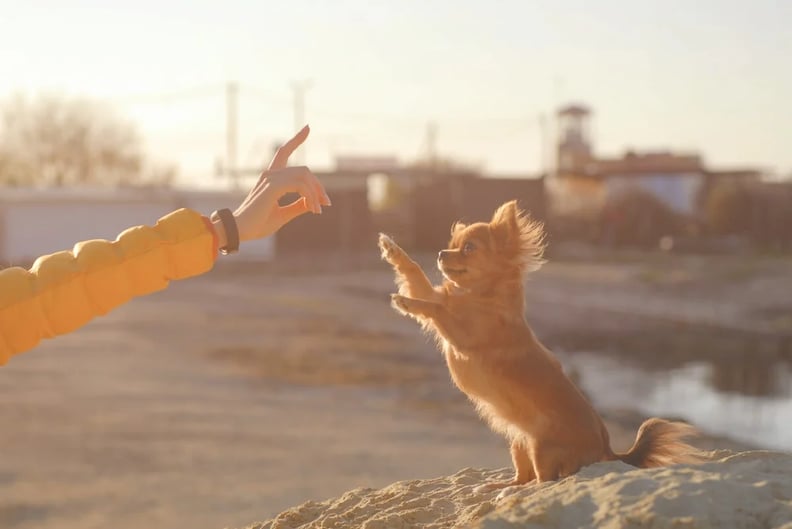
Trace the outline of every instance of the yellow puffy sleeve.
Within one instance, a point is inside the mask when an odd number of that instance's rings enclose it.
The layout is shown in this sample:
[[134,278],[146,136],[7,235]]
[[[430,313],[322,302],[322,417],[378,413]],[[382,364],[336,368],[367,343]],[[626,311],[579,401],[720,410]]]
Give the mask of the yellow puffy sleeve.
[[134,297],[164,289],[170,281],[202,274],[211,269],[217,256],[217,241],[208,219],[189,209],[180,209],[162,218],[153,226],[137,226],[124,231],[114,241],[92,240],[79,243],[71,250],[40,257],[29,270],[17,267],[0,270],[0,365],[5,364],[11,357],[34,347],[40,340],[73,331],[97,316],[104,314]]

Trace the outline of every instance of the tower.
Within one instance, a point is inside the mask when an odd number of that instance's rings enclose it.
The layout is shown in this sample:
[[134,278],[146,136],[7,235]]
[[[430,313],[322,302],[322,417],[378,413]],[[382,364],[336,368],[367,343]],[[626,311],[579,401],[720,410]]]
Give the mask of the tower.
[[591,112],[588,108],[582,105],[570,105],[560,108],[557,114],[558,121],[557,170],[558,174],[571,173],[584,173],[586,165],[592,160],[589,120]]

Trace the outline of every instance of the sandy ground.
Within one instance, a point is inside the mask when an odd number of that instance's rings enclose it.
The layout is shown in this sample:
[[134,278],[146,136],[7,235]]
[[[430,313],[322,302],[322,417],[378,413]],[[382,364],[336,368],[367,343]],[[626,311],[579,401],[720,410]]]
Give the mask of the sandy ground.
[[[303,272],[297,267],[222,267],[206,276],[172,285],[168,291],[137,300],[75,332],[13,359],[0,373],[0,525],[3,529],[194,528],[241,527],[309,499],[322,500],[358,487],[383,487],[396,481],[451,475],[465,467],[502,468],[510,464],[503,441],[489,432],[450,384],[441,357],[410,321],[398,317],[387,304],[392,280],[387,270],[374,265],[352,274],[345,266],[320,274]],[[576,322],[613,322],[604,312],[602,294],[620,285],[633,292],[611,302],[621,325],[641,307],[642,288],[651,288],[686,307],[704,307],[698,296],[685,301],[660,276],[640,277],[633,268],[571,263],[550,266],[532,283],[533,317],[548,336],[573,328]],[[639,416],[610,414],[609,426],[616,449],[630,445]],[[736,447],[724,440],[709,441],[711,446]],[[779,294],[769,287],[773,307]]]
[[430,480],[413,480],[396,483],[379,490],[355,489],[327,502],[309,502],[284,512],[271,521],[252,525],[247,529],[298,529],[359,527],[366,529],[436,529],[456,527],[491,529],[623,528],[628,529],[681,527],[691,529],[792,529],[792,482],[787,477],[792,467],[792,455],[778,453],[755,451],[732,454],[717,454],[713,462],[700,465],[652,469],[636,469],[620,462],[598,463],[585,468],[575,475],[560,481],[482,492],[479,484],[508,478],[506,472],[475,469],[464,469],[454,475]]

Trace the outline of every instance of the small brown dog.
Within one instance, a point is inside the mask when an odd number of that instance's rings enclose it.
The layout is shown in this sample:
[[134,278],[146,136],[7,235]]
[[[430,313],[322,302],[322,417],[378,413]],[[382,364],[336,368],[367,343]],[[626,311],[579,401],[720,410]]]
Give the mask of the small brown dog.
[[582,467],[596,462],[619,459],[637,467],[652,467],[702,461],[702,454],[683,440],[696,432],[690,425],[653,418],[642,423],[633,447],[626,454],[615,454],[610,447],[609,435],[598,413],[564,373],[560,364],[538,340],[525,320],[523,284],[525,273],[537,270],[543,263],[544,237],[542,225],[529,219],[513,200],[501,206],[488,223],[454,224],[449,249],[440,251],[437,262],[445,281],[435,288],[419,266],[390,238],[381,233],[379,240],[382,257],[394,267],[399,293],[392,296],[392,304],[399,311],[414,318],[437,337],[454,382],[469,398],[492,428],[507,437],[516,474],[512,481],[487,485],[492,488],[558,479],[575,473]]

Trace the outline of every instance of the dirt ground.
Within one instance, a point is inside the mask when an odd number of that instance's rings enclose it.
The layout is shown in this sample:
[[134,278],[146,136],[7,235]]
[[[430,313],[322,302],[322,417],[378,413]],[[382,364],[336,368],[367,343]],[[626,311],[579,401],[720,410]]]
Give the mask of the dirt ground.
[[[384,264],[366,261],[352,267],[342,261],[315,273],[306,262],[283,265],[221,265],[208,275],[172,285],[167,291],[133,301],[75,333],[44,343],[35,350],[15,358],[0,370],[0,522],[2,529],[189,528],[243,527],[303,501],[325,499],[358,487],[380,487],[400,480],[446,476],[466,467],[498,468],[510,465],[505,443],[487,430],[449,380],[440,355],[412,322],[397,315],[388,305],[393,279]],[[745,325],[751,321],[776,331],[792,327],[792,282],[788,264],[777,259],[757,264],[718,264],[715,271],[704,262],[619,263],[569,260],[550,264],[529,282],[530,315],[539,335],[551,340],[592,328],[640,328],[642,318],[705,325]],[[626,409],[606,413],[615,448],[629,446],[640,418]],[[720,438],[703,442],[725,448],[738,446]]]

